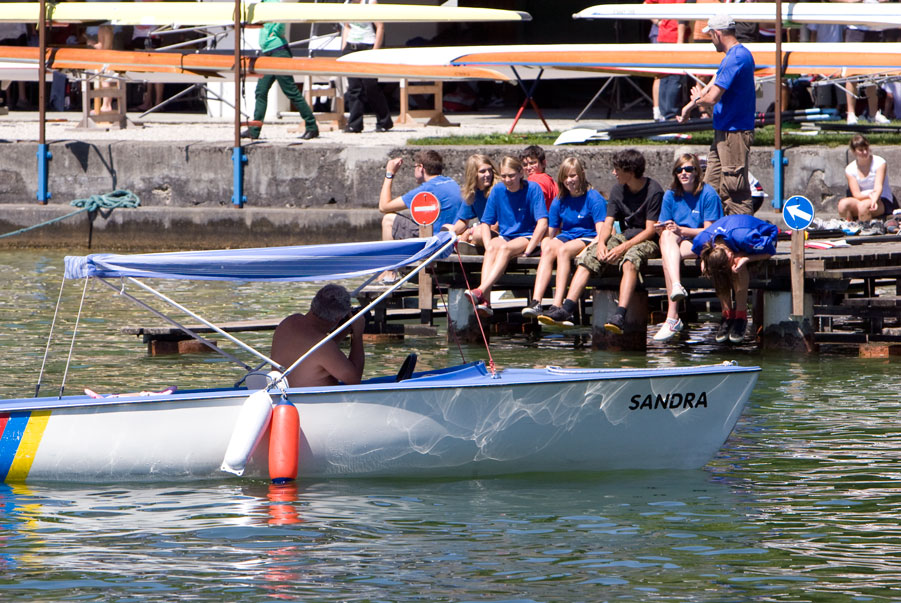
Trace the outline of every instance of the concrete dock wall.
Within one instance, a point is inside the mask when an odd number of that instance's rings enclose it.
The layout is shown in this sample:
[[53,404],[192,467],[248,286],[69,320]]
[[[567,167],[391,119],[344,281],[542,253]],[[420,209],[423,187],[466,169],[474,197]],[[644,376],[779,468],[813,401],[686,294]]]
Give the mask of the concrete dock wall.
[[[36,144],[29,142],[0,143],[0,234],[70,212],[69,201],[120,188],[131,190],[141,198],[142,207],[96,216],[90,226],[85,215],[19,236],[0,239],[0,246],[45,245],[60,246],[85,245],[89,239],[94,248],[183,248],[307,243],[374,239],[379,237],[378,197],[388,157],[405,156],[408,160],[394,182],[394,193],[399,195],[413,187],[412,155],[418,147],[311,145],[256,143],[245,148],[249,159],[245,172],[245,209],[233,208],[231,147],[207,142],[89,142],[59,141],[51,144],[50,181],[52,204],[43,208],[35,203],[37,187]],[[821,216],[835,217],[835,203],[845,192],[844,166],[851,160],[846,146],[837,148],[807,147],[786,150],[785,195],[803,194],[811,199]],[[589,166],[589,179],[602,193],[614,185],[610,159],[621,147],[573,146],[547,148],[549,171],[553,174],[564,157],[576,155]],[[640,146],[648,161],[647,174],[668,187],[674,157],[686,151],[705,153],[706,146]],[[498,160],[505,154],[517,154],[521,146],[479,148],[452,146],[434,148],[444,155],[447,175],[461,182],[465,158],[473,152],[487,153]],[[772,189],[771,149],[754,149],[750,169],[770,194]],[[874,146],[874,151],[887,159],[890,168],[901,165],[901,148]]]

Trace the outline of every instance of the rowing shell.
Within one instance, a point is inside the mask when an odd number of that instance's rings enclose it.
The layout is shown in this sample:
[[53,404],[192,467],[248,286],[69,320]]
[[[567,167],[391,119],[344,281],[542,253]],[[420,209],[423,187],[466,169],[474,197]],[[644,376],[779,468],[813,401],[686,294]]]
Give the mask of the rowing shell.
[[[586,74],[607,75],[611,73],[709,73],[717,69],[724,55],[716,52],[711,44],[575,44],[561,45],[483,46],[369,50],[345,55],[341,60],[392,64],[465,66],[496,69],[502,71],[514,67],[546,70],[550,77],[581,77]],[[901,45],[885,43],[844,43],[836,44],[782,43],[783,74],[792,75],[813,74],[832,77],[863,75],[888,75],[901,73]],[[756,43],[744,45],[752,52],[759,77],[775,73],[775,43]]]
[[[524,12],[495,9],[389,4],[336,4],[268,2],[242,5],[242,23],[284,22],[289,23],[346,22],[350,21],[400,23],[427,22],[477,22],[530,21],[532,16]],[[234,25],[234,4],[227,2],[146,2],[136,3],[114,2],[62,2],[54,5],[48,4],[48,20],[59,23],[108,22],[117,25],[151,25],[158,26],[176,23],[183,25]],[[0,22],[16,22],[37,23],[40,15],[39,2],[4,3],[0,16]]]
[[[150,81],[195,81],[209,79],[224,80],[233,78],[234,57],[230,54],[165,52],[115,51],[73,48],[53,48],[46,51],[48,69],[60,70],[101,70],[136,74],[140,79]],[[506,75],[488,68],[448,66],[363,63],[337,60],[333,58],[286,58],[261,56],[242,58],[241,71],[251,76],[274,75],[325,75],[355,77],[374,77],[388,79],[436,79],[443,80],[470,79],[504,81],[509,79]],[[32,47],[0,47],[0,79],[36,79],[39,49]]]
[[[706,20],[716,14],[726,14],[736,21],[755,22],[773,22],[777,13],[775,3],[732,3],[724,4],[713,2],[709,3],[651,4],[605,4],[589,7],[573,15],[573,19],[643,19]],[[808,3],[782,3],[782,18],[786,25],[817,24],[860,25],[875,29],[889,29],[901,26],[901,10],[889,3],[845,3],[812,2]]]

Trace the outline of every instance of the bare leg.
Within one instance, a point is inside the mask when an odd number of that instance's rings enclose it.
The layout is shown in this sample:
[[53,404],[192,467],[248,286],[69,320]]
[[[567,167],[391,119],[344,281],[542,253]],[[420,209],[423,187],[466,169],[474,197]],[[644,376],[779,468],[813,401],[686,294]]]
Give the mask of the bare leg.
[[747,302],[748,300],[750,276],[746,266],[742,266],[737,272],[733,272],[732,279],[732,288],[734,292],[735,302],[734,310],[737,312],[747,312],[748,306]]
[[382,241],[388,241],[393,240],[392,231],[394,222],[396,218],[396,214],[392,213],[383,215],[381,226],[382,234]]
[[555,238],[545,238],[541,244],[541,256],[536,273],[535,281],[533,290],[532,299],[540,301],[544,295],[547,287],[550,282],[554,266],[559,251],[563,246],[563,242]]
[[556,285],[553,304],[559,306],[562,304],[571,269],[572,259],[578,255],[586,246],[584,242],[580,240],[566,242],[557,252],[557,266]]
[[528,239],[524,237],[519,237],[510,241],[497,237],[490,242],[486,250],[482,268],[481,281],[479,287],[483,295],[487,295],[487,293],[504,272],[511,257],[522,254],[528,244]]
[[586,267],[580,265],[577,268],[573,276],[566,299],[577,303],[589,280],[591,273]]
[[636,288],[638,281],[638,272],[633,263],[627,260],[622,265],[622,274],[619,291],[619,300],[617,305],[628,308],[632,295]]

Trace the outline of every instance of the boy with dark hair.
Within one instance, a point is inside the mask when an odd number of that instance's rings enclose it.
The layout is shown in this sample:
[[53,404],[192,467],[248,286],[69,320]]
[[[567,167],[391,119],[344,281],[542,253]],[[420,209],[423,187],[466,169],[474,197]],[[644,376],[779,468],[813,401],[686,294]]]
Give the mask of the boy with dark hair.
[[537,145],[530,145],[521,151],[520,155],[520,159],[523,165],[523,169],[528,181],[538,184],[542,191],[545,200],[546,208],[549,209],[553,200],[557,197],[558,191],[557,184],[553,177],[546,173],[547,166],[545,153],[541,147]]
[[[573,313],[592,274],[602,274],[611,267],[617,267],[622,274],[619,290],[618,307],[605,324],[605,329],[615,334],[622,334],[628,305],[641,277],[641,270],[649,259],[659,257],[660,253],[656,238],[655,224],[660,214],[663,192],[661,185],[652,179],[644,176],[646,162],[642,154],[633,148],[617,152],[613,159],[613,173],[618,183],[612,188],[607,204],[607,216],[596,239],[576,258],[577,268],[571,282],[568,294],[561,307],[551,306],[547,312],[538,318],[541,323],[573,326]],[[620,222],[621,234],[614,231],[614,222]]]

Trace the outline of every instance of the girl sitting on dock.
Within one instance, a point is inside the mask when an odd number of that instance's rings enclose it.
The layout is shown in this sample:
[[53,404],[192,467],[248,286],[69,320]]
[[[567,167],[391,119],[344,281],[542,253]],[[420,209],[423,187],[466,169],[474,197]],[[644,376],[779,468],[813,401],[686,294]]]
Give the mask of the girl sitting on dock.
[[[454,223],[450,229],[459,236],[459,240],[468,243],[479,246],[484,246],[479,226],[491,189],[500,182],[497,168],[492,159],[486,155],[480,154],[473,154],[467,158],[465,167],[464,180],[461,190],[463,201]],[[496,233],[492,231],[492,238]]]
[[563,161],[557,175],[558,194],[551,204],[549,212],[549,236],[541,241],[541,257],[537,270],[531,302],[522,311],[523,317],[536,318],[543,312],[541,301],[550,282],[555,262],[557,271],[553,305],[562,306],[570,273],[573,258],[581,252],[593,238],[599,235],[607,213],[606,199],[588,183],[583,164],[578,158],[570,157]]
[[750,278],[748,267],[750,262],[766,259],[775,254],[778,228],[774,225],[749,215],[728,215],[718,220],[695,237],[692,246],[692,253],[700,257],[702,274],[711,280],[722,308],[722,319],[715,337],[717,343],[728,341],[738,344],[743,341],[747,323],[747,303]]
[[674,163],[672,171],[673,177],[671,187],[664,193],[659,221],[655,225],[658,234],[668,299],[667,318],[653,338],[657,341],[668,341],[677,335],[684,328],[678,314],[678,303],[686,297],[687,293],[680,280],[682,258],[694,257],[692,250],[692,239],[704,229],[723,216],[722,202],[712,186],[703,182],[700,161],[695,154],[682,154]]
[[848,186],[849,196],[840,200],[837,207],[840,217],[845,220],[867,222],[887,214],[891,214],[895,206],[887,171],[886,160],[880,156],[872,154],[868,140],[862,134],[856,134],[851,139],[849,147],[856,158],[845,169]]
[[[521,160],[507,156],[502,159],[499,172],[502,184],[492,187],[479,227],[482,240],[486,242],[481,271],[481,281],[477,288],[465,291],[465,295],[472,300],[479,315],[485,317],[493,315],[490,303],[489,290],[504,272],[510,259],[515,256],[529,256],[537,250],[546,233],[548,215],[541,187],[525,179]],[[491,227],[497,225],[499,236],[492,238]]]

